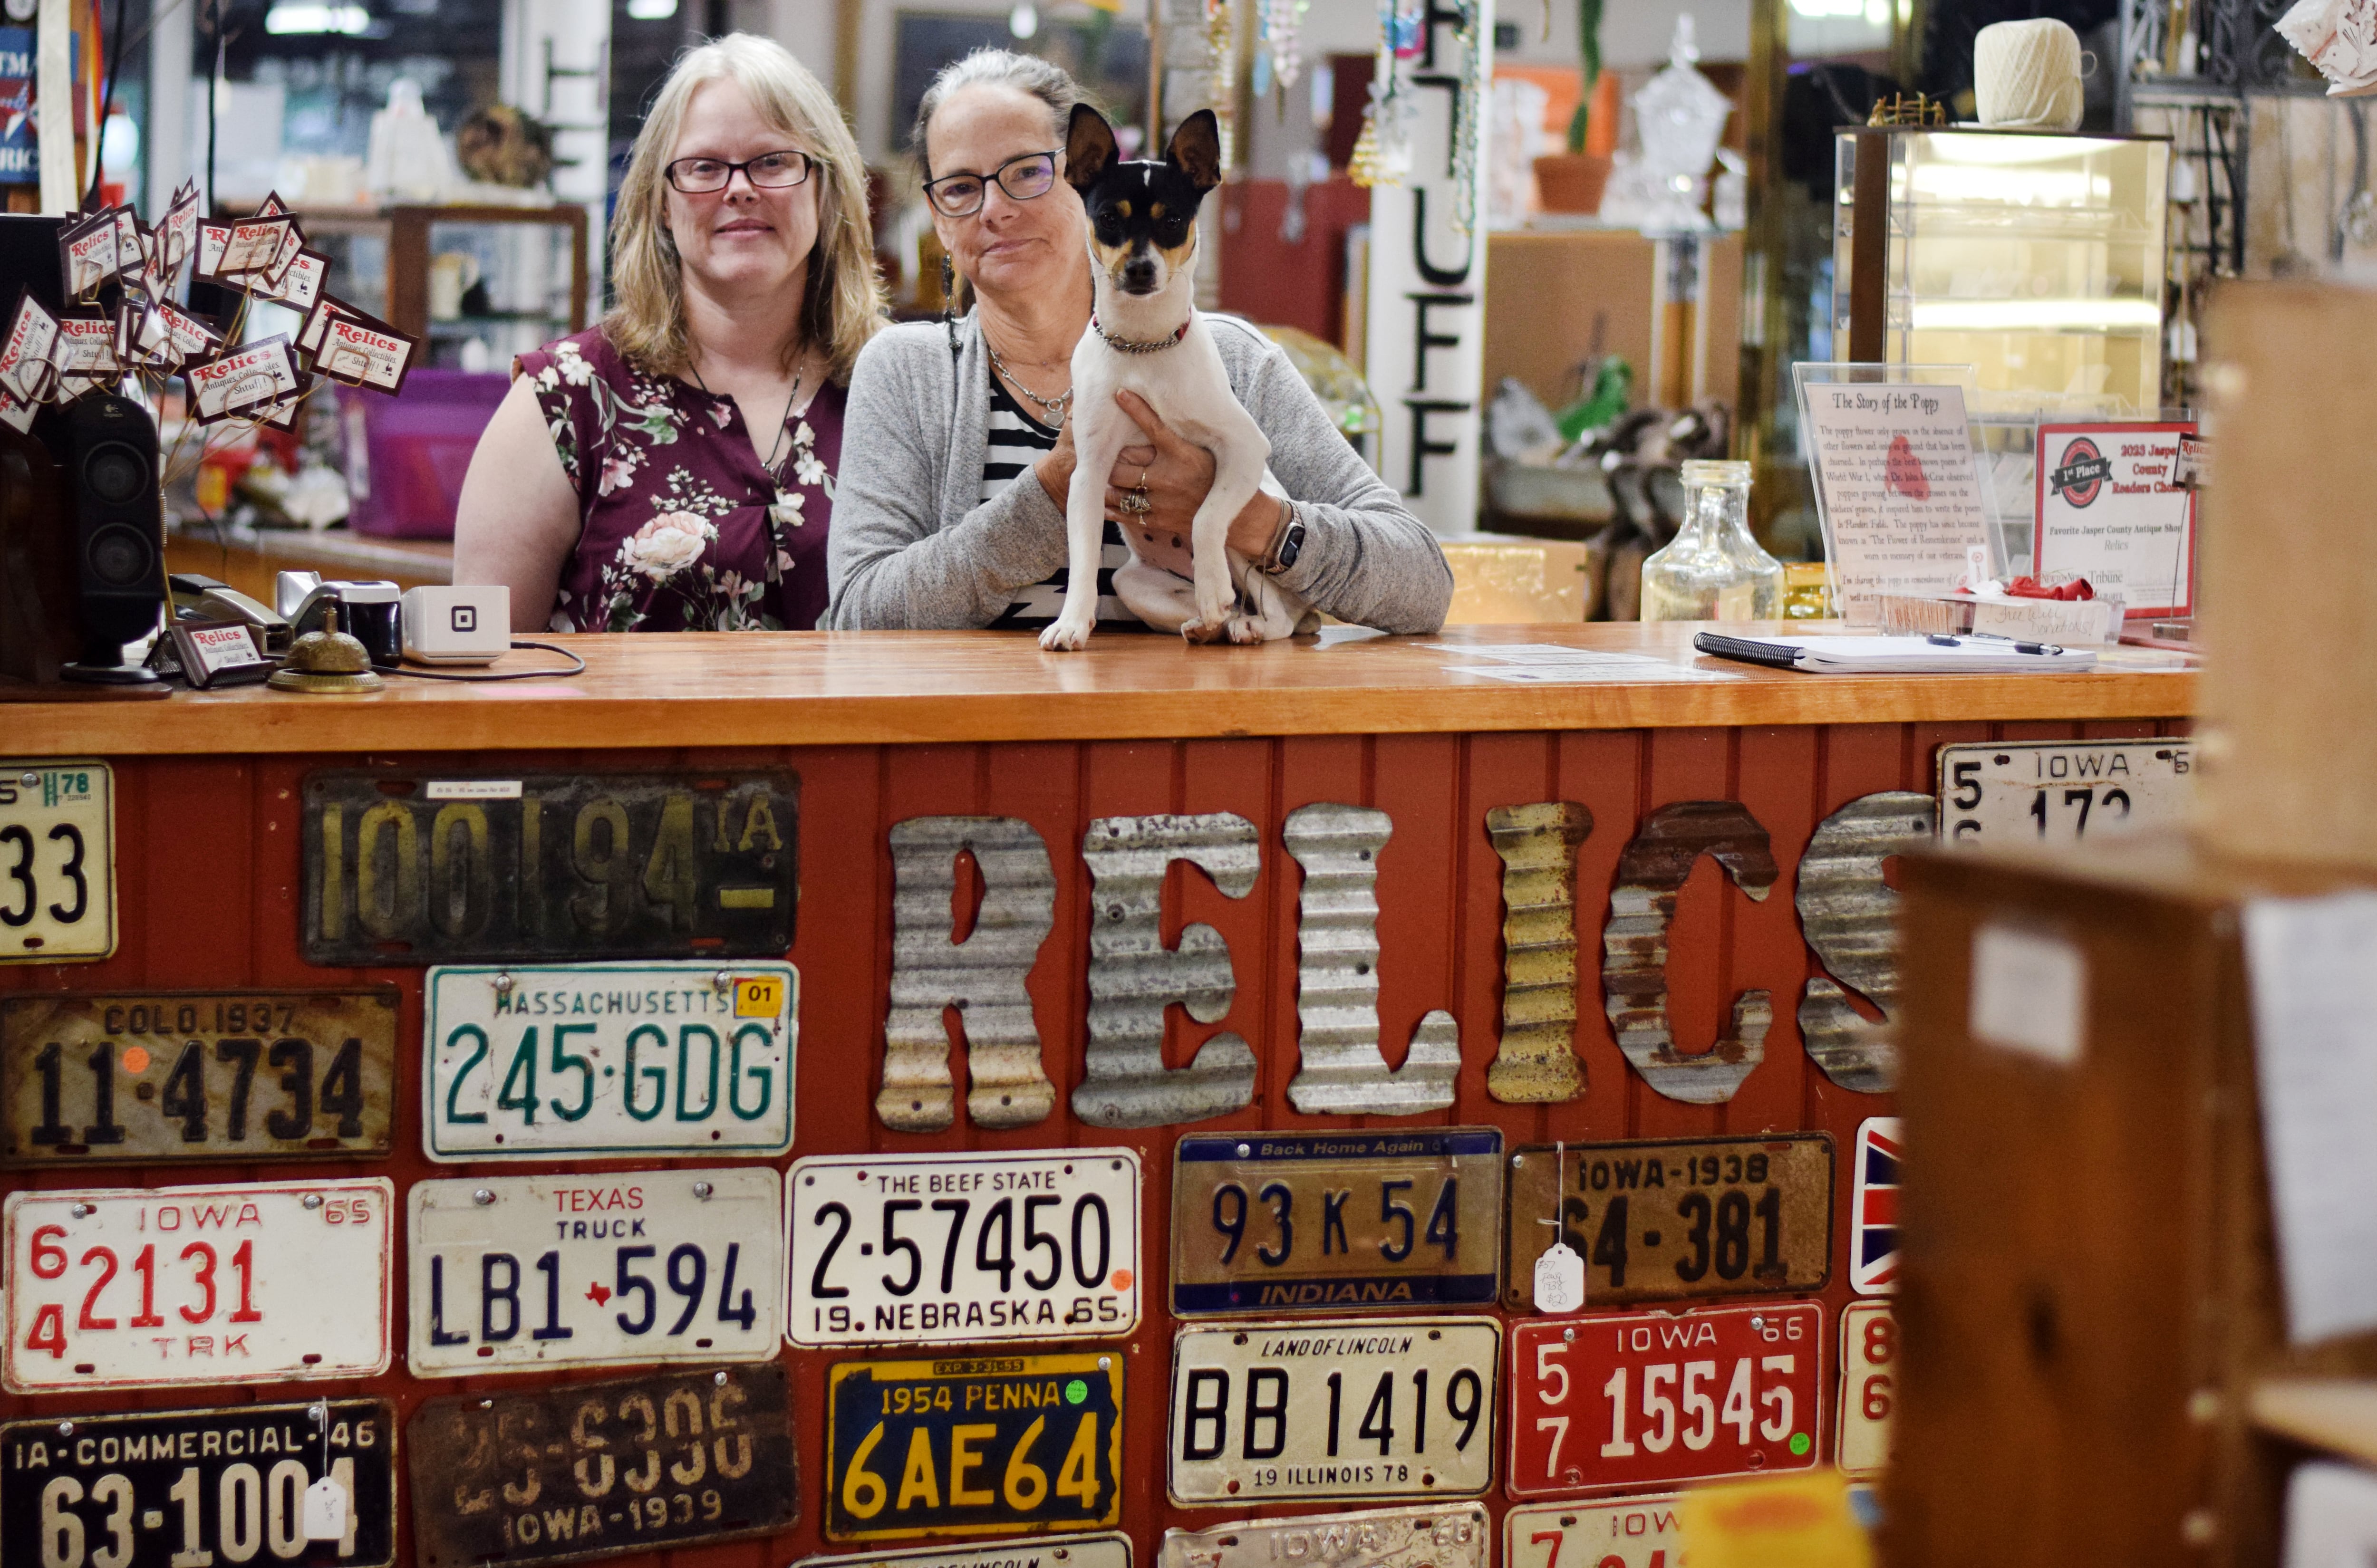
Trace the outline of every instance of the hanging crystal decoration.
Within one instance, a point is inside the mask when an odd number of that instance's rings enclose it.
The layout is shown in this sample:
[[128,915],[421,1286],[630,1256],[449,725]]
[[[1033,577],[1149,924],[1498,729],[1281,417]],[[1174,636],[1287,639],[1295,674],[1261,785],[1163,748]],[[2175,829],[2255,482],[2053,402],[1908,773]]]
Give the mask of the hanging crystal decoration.
[[1225,172],[1235,167],[1235,95],[1236,66],[1236,18],[1232,0],[1205,0],[1204,32],[1208,53],[1208,103],[1216,116],[1221,165]]

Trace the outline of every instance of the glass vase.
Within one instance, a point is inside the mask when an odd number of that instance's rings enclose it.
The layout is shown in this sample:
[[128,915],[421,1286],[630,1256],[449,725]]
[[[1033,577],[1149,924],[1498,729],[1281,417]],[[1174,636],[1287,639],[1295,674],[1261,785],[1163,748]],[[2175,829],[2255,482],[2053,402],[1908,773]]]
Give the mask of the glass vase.
[[1750,466],[1747,461],[1685,461],[1680,470],[1686,503],[1683,522],[1672,542],[1645,560],[1642,568],[1641,619],[1644,621],[1741,621],[1778,619],[1782,613],[1785,576],[1783,566],[1759,545],[1748,527]]

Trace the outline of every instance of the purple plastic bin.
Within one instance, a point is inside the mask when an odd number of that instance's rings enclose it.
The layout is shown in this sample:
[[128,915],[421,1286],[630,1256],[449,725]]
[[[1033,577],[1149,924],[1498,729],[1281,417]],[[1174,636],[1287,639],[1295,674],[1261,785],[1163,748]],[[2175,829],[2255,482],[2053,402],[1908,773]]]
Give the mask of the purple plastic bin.
[[349,454],[350,526],[355,531],[378,537],[450,539],[454,533],[458,500],[477,442],[509,387],[508,375],[419,367],[411,373],[400,396],[340,387],[341,412]]

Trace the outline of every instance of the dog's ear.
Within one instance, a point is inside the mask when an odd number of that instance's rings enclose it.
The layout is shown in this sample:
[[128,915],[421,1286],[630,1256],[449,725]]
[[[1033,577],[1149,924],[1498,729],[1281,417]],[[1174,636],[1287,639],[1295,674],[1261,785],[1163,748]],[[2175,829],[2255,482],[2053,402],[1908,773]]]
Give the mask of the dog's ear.
[[1187,175],[1200,191],[1208,191],[1222,184],[1223,175],[1217,118],[1211,109],[1200,109],[1185,119],[1174,133],[1165,153],[1165,161]]
[[1086,193],[1117,162],[1118,151],[1112,128],[1104,116],[1088,103],[1077,103],[1072,110],[1067,139],[1067,181],[1079,192]]

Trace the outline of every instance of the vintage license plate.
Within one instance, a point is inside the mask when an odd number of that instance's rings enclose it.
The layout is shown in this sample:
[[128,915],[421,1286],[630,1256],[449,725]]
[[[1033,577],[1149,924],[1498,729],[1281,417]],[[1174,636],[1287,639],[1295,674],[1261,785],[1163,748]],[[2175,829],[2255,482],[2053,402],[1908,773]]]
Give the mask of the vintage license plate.
[[973,1547],[925,1548],[836,1555],[815,1555],[795,1561],[791,1568],[1131,1568],[1132,1553],[1129,1537],[1117,1531],[1035,1539],[1021,1539]]
[[[0,1562],[54,1568],[195,1568],[210,1562],[297,1563],[315,1568],[388,1568],[395,1559],[394,1408],[387,1400],[343,1398],[326,1401],[320,1420],[310,1404],[259,1405],[14,1422],[0,1430]],[[347,1494],[343,1534],[318,1541],[305,1538],[302,1501],[305,1489],[327,1477]]]
[[1498,1288],[1501,1134],[1492,1128],[1452,1128],[1389,1133],[1190,1134],[1177,1145],[1173,1195],[1173,1312],[1182,1314],[1492,1303]]
[[1878,1477],[1887,1466],[1894,1396],[1895,1326],[1891,1308],[1881,1301],[1857,1301],[1842,1309],[1840,1361],[1843,1369],[1836,1463],[1844,1474],[1859,1480]]
[[0,1000],[0,1159],[13,1166],[281,1158],[388,1153],[390,1144],[398,992],[382,987],[357,991],[166,992],[61,995],[28,993]]
[[0,758],[0,962],[47,962],[110,956],[116,944],[112,766],[102,761]]
[[1135,1150],[1115,1147],[968,1155],[816,1157],[794,1162],[787,1178],[788,1336],[794,1344],[813,1346],[1114,1337],[1129,1334],[1139,1324],[1141,1164]]
[[834,1540],[1067,1531],[1113,1526],[1121,1518],[1123,1360],[1119,1348],[1107,1353],[844,1361],[830,1368],[824,1535]]
[[622,1155],[772,1155],[792,1146],[798,976],[788,963],[747,961],[431,968],[425,983],[426,1071],[423,1077],[424,1145],[433,1161]]
[[1680,1493],[1666,1493],[1607,1503],[1586,1502],[1514,1506],[1504,1515],[1504,1568],[1559,1568],[1564,1561],[1573,1568],[1681,1568],[1683,1559],[1678,1511]]
[[1938,818],[1943,841],[1952,846],[1976,843],[2060,844],[2183,824],[2192,784],[2192,738],[2169,737],[2123,742],[2043,742],[1943,745],[1937,752]]
[[1490,1484],[1500,1327],[1488,1318],[1399,1317],[1358,1320],[1332,1319],[1184,1327],[1176,1336],[1170,1424],[1170,1494],[1177,1503],[1252,1504],[1296,1499],[1477,1495]]
[[327,966],[550,959],[783,956],[792,944],[796,892],[797,778],[785,770],[689,769],[675,772],[460,778],[432,772],[316,771],[305,782],[303,956]]
[[798,1520],[798,1491],[786,1372],[770,1363],[432,1398],[415,1411],[407,1432],[414,1560],[419,1568],[477,1568],[574,1561],[631,1552],[644,1553],[784,1530]]
[[0,1356],[6,1388],[18,1393],[275,1382],[282,1379],[373,1376],[389,1366],[394,1185],[376,1179],[167,1188],[22,1191],[8,1196],[5,1208],[7,1339]]
[[460,1376],[534,1366],[758,1360],[771,1356],[782,1331],[780,1189],[774,1171],[757,1167],[425,1181],[409,1194],[410,1368],[418,1376]]
[[1511,1325],[1511,1462],[1505,1483],[1512,1498],[1591,1491],[1653,1490],[1683,1482],[1746,1473],[1772,1474],[1816,1467],[1822,1418],[1823,1342],[1821,1308],[1813,1302],[1708,1310],[1679,1316],[1657,1313],[1535,1319]]
[[1834,1144],[1827,1134],[1525,1146],[1510,1156],[1508,1305],[1514,1311],[1533,1308],[1535,1264],[1558,1238],[1586,1262],[1586,1301],[1594,1306],[1762,1291],[1814,1291],[1830,1277]]
[[1160,1550],[1160,1568],[1281,1568],[1284,1565],[1325,1564],[1332,1568],[1490,1568],[1491,1523],[1482,1506],[1455,1504],[1243,1521],[1197,1531],[1167,1529]]

